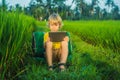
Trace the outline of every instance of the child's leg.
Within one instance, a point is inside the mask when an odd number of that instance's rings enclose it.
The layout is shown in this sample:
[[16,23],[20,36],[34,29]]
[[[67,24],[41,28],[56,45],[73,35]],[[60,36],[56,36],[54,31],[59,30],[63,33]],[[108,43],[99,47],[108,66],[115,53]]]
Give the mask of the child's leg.
[[52,66],[52,42],[48,41],[47,43],[46,41],[46,57],[48,65],[48,66]]
[[[60,63],[66,63],[68,55],[68,42],[66,41],[62,41],[61,46],[62,47],[61,50],[61,54]],[[61,65],[60,68],[65,68],[64,65]]]

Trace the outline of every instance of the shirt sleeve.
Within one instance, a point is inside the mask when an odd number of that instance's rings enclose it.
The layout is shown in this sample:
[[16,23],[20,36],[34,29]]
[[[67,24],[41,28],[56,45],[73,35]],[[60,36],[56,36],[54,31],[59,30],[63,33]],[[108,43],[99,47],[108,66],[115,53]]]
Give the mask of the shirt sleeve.
[[48,32],[44,34],[44,43],[47,41],[48,37]]

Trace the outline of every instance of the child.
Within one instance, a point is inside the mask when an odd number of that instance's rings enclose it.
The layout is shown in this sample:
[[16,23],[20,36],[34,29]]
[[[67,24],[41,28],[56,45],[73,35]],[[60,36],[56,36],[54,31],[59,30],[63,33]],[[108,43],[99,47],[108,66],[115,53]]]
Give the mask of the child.
[[[67,59],[68,53],[68,43],[69,39],[68,36],[65,37],[62,42],[51,42],[49,36],[48,31],[46,34],[45,32],[44,39],[44,46],[46,50],[46,57],[49,69],[49,70],[53,70],[53,62],[57,61],[59,66],[59,69],[62,71],[66,70],[65,69],[65,64]],[[55,32],[59,31],[59,30],[62,26],[62,20],[60,16],[58,14],[54,13],[50,15],[48,19],[48,25],[51,32]]]

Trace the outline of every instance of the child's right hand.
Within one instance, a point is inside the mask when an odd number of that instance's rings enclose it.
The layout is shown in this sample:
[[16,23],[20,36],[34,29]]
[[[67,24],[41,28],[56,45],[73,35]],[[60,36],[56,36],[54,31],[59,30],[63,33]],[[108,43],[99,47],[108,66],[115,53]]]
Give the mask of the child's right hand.
[[44,44],[44,48],[46,48],[46,43],[50,41],[50,37],[47,37],[47,38]]
[[50,41],[50,37],[48,37],[47,40],[48,43]]

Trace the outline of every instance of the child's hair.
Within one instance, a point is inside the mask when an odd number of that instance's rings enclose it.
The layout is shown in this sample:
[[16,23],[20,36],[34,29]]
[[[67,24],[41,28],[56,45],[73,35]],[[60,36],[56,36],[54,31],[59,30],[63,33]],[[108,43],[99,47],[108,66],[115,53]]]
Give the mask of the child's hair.
[[62,25],[62,20],[60,16],[59,15],[59,14],[54,13],[50,15],[48,19],[48,27],[50,23],[51,24],[57,24],[58,23],[61,28],[63,24]]

